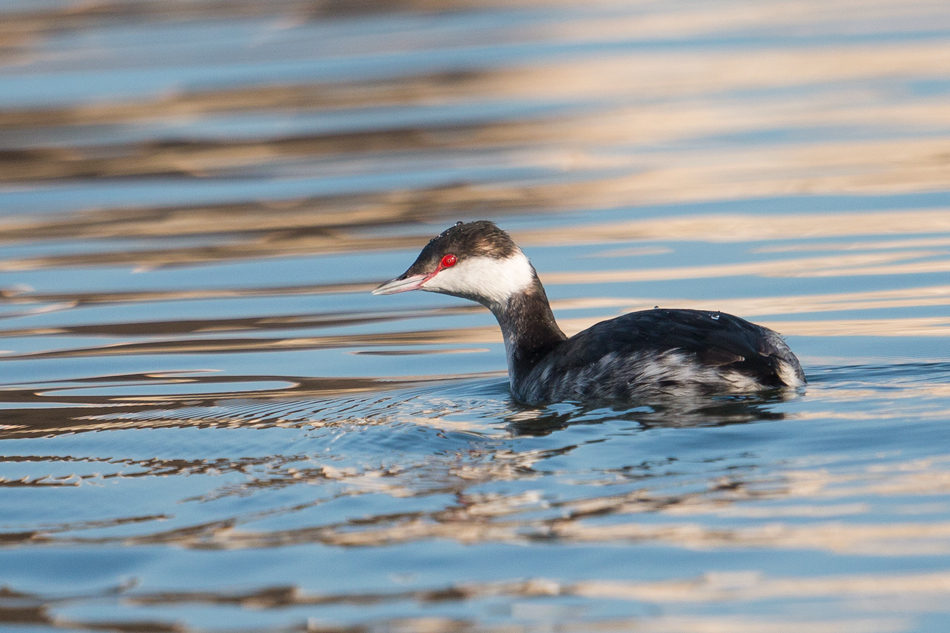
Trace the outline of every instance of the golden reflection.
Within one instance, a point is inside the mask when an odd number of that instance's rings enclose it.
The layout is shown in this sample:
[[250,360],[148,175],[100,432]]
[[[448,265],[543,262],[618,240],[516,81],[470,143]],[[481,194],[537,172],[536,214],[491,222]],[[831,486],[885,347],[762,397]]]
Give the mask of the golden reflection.
[[[900,605],[903,614],[929,612],[950,594],[950,578],[945,572],[837,575],[805,578],[769,575],[753,570],[741,571],[711,571],[698,576],[656,581],[624,581],[601,579],[570,581],[542,578],[474,583],[462,583],[417,589],[342,593],[312,593],[295,586],[269,586],[243,591],[150,591],[128,585],[85,596],[71,596],[71,601],[117,601],[136,607],[181,607],[189,605],[227,605],[248,609],[283,609],[296,606],[372,605],[397,603],[438,604],[504,599],[539,599],[555,597],[581,597],[662,605],[673,612],[634,621],[601,622],[591,628],[574,628],[581,624],[567,622],[563,630],[710,631],[764,631],[771,632],[797,631],[803,627],[818,631],[903,631],[904,621],[887,616],[856,621],[787,620],[776,627],[773,622],[709,614],[702,617],[679,615],[679,608],[721,602],[745,603],[780,600],[798,603],[818,598],[834,601],[873,600]],[[46,611],[62,599],[6,589],[1,600],[17,603],[19,610],[0,604],[0,613],[6,621],[98,630],[94,625],[52,616]],[[420,630],[418,620],[412,620],[412,631],[482,631],[467,625],[462,629],[429,625]],[[161,631],[171,630],[157,624],[153,628],[140,622],[134,630]],[[106,629],[125,628],[120,622]],[[27,612],[22,605],[35,605]],[[883,607],[882,615],[893,610]],[[177,625],[174,630],[189,631]]]
[[379,283],[367,282],[365,283],[339,283],[293,286],[268,286],[267,287],[222,289],[217,288],[186,290],[102,291],[80,291],[60,293],[50,293],[19,289],[11,294],[0,289],[0,300],[11,304],[26,303],[53,303],[44,310],[53,311],[98,304],[152,302],[206,299],[224,299],[242,297],[256,297],[333,294],[371,292]]
[[[15,133],[73,127],[93,135],[98,127],[122,128],[125,140],[89,143],[64,133],[41,145],[15,141],[0,155],[0,178],[10,183],[179,176],[190,179],[294,173],[301,166],[332,176],[341,164],[362,175],[405,158],[441,164],[505,166],[546,170],[547,175],[528,184],[509,179],[425,188],[215,205],[121,209],[85,209],[69,217],[5,219],[2,241],[228,235],[217,245],[43,255],[0,260],[0,271],[95,265],[167,266],[233,259],[415,247],[422,236],[365,236],[358,230],[386,225],[441,221],[476,212],[486,217],[554,210],[580,211],[692,200],[706,201],[808,193],[945,191],[950,185],[948,162],[950,111],[943,95],[868,94],[854,83],[893,79],[945,81],[950,45],[936,38],[788,47],[758,44],[754,49],[710,48],[702,52],[650,48],[473,70],[321,83],[303,81],[181,90],[136,99],[0,110],[0,131]],[[914,230],[947,233],[948,211],[907,210],[896,213],[674,218],[516,235],[524,244],[563,244],[654,239],[746,240],[909,234]],[[781,12],[752,10],[738,5],[651,7],[651,11],[580,12],[569,20],[541,20],[519,35],[531,41],[589,42],[719,34],[768,25],[770,29],[852,28],[854,6],[800,0],[783,2]],[[528,101],[557,106],[539,114],[417,123],[389,124],[384,116],[367,128],[210,139],[182,138],[158,141],[141,121],[180,122],[250,114],[269,116],[325,113],[394,106],[437,108],[486,100],[516,104]],[[271,5],[178,3],[173,10],[155,3],[104,2],[91,6],[14,11],[6,15],[0,36],[24,44],[43,34],[89,27],[106,14],[143,22],[219,16],[293,16],[292,24],[332,12],[370,12],[371,6],[320,6],[288,0]],[[907,5],[881,0],[860,8],[862,28],[880,28],[893,18],[923,25],[942,12],[938,0]],[[864,268],[856,275],[946,271],[939,264]],[[446,6],[423,2],[401,2],[374,7],[384,12],[440,11]],[[798,139],[794,142],[759,143],[742,139],[777,131]],[[461,0],[448,6],[482,6],[478,0]],[[867,137],[848,133],[856,127],[875,131]],[[940,240],[913,248],[946,245]]]
[[788,335],[819,336],[868,336],[901,337],[911,336],[940,337],[950,336],[950,318],[930,317],[909,317],[901,318],[849,319],[794,321],[761,321],[761,324]]
[[746,262],[730,264],[678,267],[663,267],[632,270],[589,271],[540,273],[542,280],[554,284],[578,284],[713,278],[747,275],[770,277],[808,277],[879,274],[881,269],[901,270],[912,268],[918,273],[950,271],[950,258],[905,264],[887,266],[893,263],[945,255],[940,251],[907,251],[867,254],[859,254]]
[[[152,354],[213,354],[239,352],[246,353],[297,350],[337,349],[376,347],[401,347],[415,345],[471,345],[503,342],[498,326],[486,326],[380,333],[293,337],[172,338],[164,340],[135,341],[92,346],[0,354],[0,360],[8,361],[29,359],[118,356]],[[817,336],[940,337],[950,336],[950,318],[936,317],[779,320],[757,320],[760,324],[787,335]],[[11,331],[10,336],[44,335],[54,333],[112,332],[117,335],[126,331],[145,331],[146,327],[109,326],[81,327],[19,331]],[[573,335],[600,321],[602,317],[559,319],[559,325],[566,334]],[[361,353],[404,354],[409,350],[379,351],[363,349]],[[254,330],[253,327],[227,326],[222,331]],[[163,330],[163,323],[142,325]],[[716,304],[715,309],[727,307],[724,302]],[[411,352],[421,354],[427,353],[425,349]],[[774,314],[774,310],[769,309],[762,312]]]
[[[288,425],[293,426],[359,425],[358,419],[324,420],[319,413],[336,400],[370,394],[381,398],[388,392],[466,379],[502,378],[505,372],[497,372],[393,378],[307,377],[299,376],[230,376],[209,372],[189,372],[185,375],[156,373],[145,375],[107,376],[37,385],[8,385],[0,389],[0,400],[7,404],[0,429],[0,439],[49,436],[56,434],[106,430],[186,427],[255,428]],[[474,423],[454,422],[428,411],[426,417],[416,414],[406,416],[420,425],[464,431],[475,429]],[[255,404],[251,406],[220,409],[220,400],[247,399]],[[297,403],[301,412],[290,416],[282,412],[284,407]],[[121,388],[149,392],[153,395],[130,395],[121,393]],[[169,393],[169,385],[183,385],[181,393]],[[370,423],[381,424],[389,420],[389,416],[377,417]],[[202,390],[188,389],[198,385],[204,386]]]
[[[477,311],[479,307],[470,305],[459,305],[425,310],[410,310],[356,313],[350,312],[331,312],[275,316],[163,320],[88,324],[56,327],[26,328],[0,330],[0,337],[15,337],[44,336],[52,334],[68,334],[80,336],[105,336],[122,337],[163,336],[201,334],[214,334],[228,332],[274,332],[303,329],[311,330],[385,323],[425,317],[463,315]],[[156,293],[156,295],[136,296],[138,300],[154,301],[159,299],[168,300],[187,298],[210,298],[199,293],[186,297]],[[298,293],[275,288],[270,291],[277,296]],[[231,291],[230,296],[241,296],[240,291]],[[211,297],[223,296],[211,290]],[[253,290],[247,296],[258,296]],[[99,301],[107,301],[105,297],[99,296]],[[75,305],[82,304],[85,300],[78,300]]]
[[[793,109],[779,99],[762,96],[731,100],[728,108],[721,108],[722,98],[706,102],[702,117],[689,110],[697,99],[741,90],[816,85],[895,76],[945,77],[950,49],[944,41],[928,41],[841,45],[788,49],[775,46],[759,47],[752,56],[743,51],[708,49],[700,59],[692,52],[641,50],[634,54],[619,52],[609,56],[586,55],[584,60],[566,59],[508,67],[435,73],[403,77],[312,84],[288,83],[173,92],[150,100],[80,104],[70,107],[11,109],[0,112],[0,129],[121,124],[144,119],[172,120],[232,112],[297,111],[470,101],[488,94],[509,99],[543,97],[554,100],[602,99],[629,95],[631,85],[644,102],[642,111],[650,118],[628,129],[640,139],[670,132],[677,118],[695,129],[712,124],[778,126],[784,123],[900,123],[909,119],[931,126],[947,122],[948,116],[939,100],[923,98],[908,102],[882,99],[869,100],[857,92],[846,106],[827,107],[827,97],[804,95],[796,97],[808,107]],[[564,25],[596,38],[620,28],[628,39],[648,32],[612,15],[609,24],[574,19]],[[708,15],[722,16],[722,4],[710,5]],[[658,97],[671,101],[676,107],[650,105]],[[7,14],[4,26],[12,29],[17,19]],[[733,115],[742,106],[752,119]],[[681,21],[688,16],[679,14],[674,19]]]
[[[140,211],[118,210],[87,212],[74,217],[4,220],[2,240],[14,243],[22,240],[76,238],[148,238],[227,232],[227,241],[213,245],[39,256],[0,260],[0,271],[95,265],[132,265],[145,268],[233,259],[339,253],[418,248],[432,236],[432,228],[406,235],[366,234],[367,229],[378,223],[413,223],[443,215],[446,222],[464,212],[458,209],[484,204],[495,208],[486,215],[572,204],[570,191],[581,196],[612,183],[598,182],[581,185],[492,191],[486,187],[463,186],[367,196],[301,200],[282,206],[259,204]],[[763,215],[741,214],[667,217],[618,223],[602,223],[512,232],[515,240],[525,245],[563,246],[661,240],[716,242],[807,239],[850,236],[887,236],[950,233],[950,210],[917,210],[913,211]],[[945,237],[910,242],[901,250],[892,239],[878,247],[869,242],[870,253],[848,253],[856,248],[844,248],[839,255],[713,266],[634,271],[544,275],[555,283],[624,280],[693,278],[743,274],[780,275],[906,274],[948,271],[945,257]],[[372,207],[351,211],[333,207],[337,204],[359,205],[361,200]],[[657,254],[658,245],[636,247],[635,254]],[[21,300],[33,294],[12,288],[6,295]],[[360,291],[361,284],[338,284],[339,291]],[[911,263],[905,260],[926,257],[938,259]]]
[[[0,241],[16,242],[37,240],[143,238],[223,234],[221,241],[192,247],[164,245],[160,248],[48,255],[0,260],[0,271],[30,270],[38,268],[101,265],[130,265],[144,268],[248,258],[341,253],[394,249],[413,250],[430,238],[431,228],[413,235],[392,235],[379,231],[379,227],[430,222],[440,217],[449,222],[472,208],[484,209],[486,213],[495,214],[550,207],[568,187],[563,185],[552,188],[461,184],[417,190],[318,197],[283,201],[172,208],[89,210],[73,216],[64,214],[47,218],[6,219],[0,222]],[[368,228],[377,235],[365,235]]]
[[[659,301],[662,305],[696,309],[714,309],[748,317],[782,314],[786,315],[844,311],[873,310],[950,305],[950,286],[930,286],[877,291],[758,297],[734,297],[718,298],[713,301],[688,298],[645,298],[641,299],[603,298],[564,299],[551,301],[555,312],[580,309],[593,309],[614,308],[624,312],[649,309]],[[558,322],[573,333],[595,324],[596,319],[563,319]],[[925,321],[902,319],[891,320],[903,325],[899,330],[926,328],[933,325],[939,325],[940,321]],[[777,329],[786,326],[793,328],[810,326],[797,321],[771,322]],[[873,319],[855,319],[855,328],[873,327]],[[874,336],[887,336],[888,328],[882,325]],[[849,322],[838,320],[835,327],[845,328]],[[821,329],[826,321],[817,320],[816,330]]]
[[[153,354],[212,354],[236,352],[246,353],[297,350],[336,349],[417,345],[454,345],[498,343],[503,341],[497,326],[485,326],[477,327],[368,334],[298,337],[263,337],[243,338],[175,339],[140,342],[127,342],[95,346],[1,354],[0,360],[115,356]],[[941,337],[950,336],[950,318],[928,317],[909,317],[897,319],[847,319],[792,321],[759,320],[760,324],[787,335],[820,336],[828,337],[855,336],[903,337],[908,336]],[[571,335],[589,327],[600,320],[599,316],[579,319],[563,319],[558,322],[564,332]]]
[[[0,489],[16,489],[51,512],[31,525],[7,518],[0,544],[21,553],[148,549],[173,557],[180,548],[210,551],[317,545],[308,552],[434,543],[617,549],[646,544],[675,550],[733,552],[726,569],[691,576],[673,566],[653,581],[605,577],[530,578],[427,586],[414,579],[401,588],[316,593],[290,580],[282,587],[229,578],[171,579],[166,591],[124,585],[97,593],[47,596],[0,588],[0,622],[37,628],[154,633],[205,631],[161,614],[209,605],[238,612],[306,607],[306,623],[258,627],[262,632],[372,630],[490,633],[545,630],[680,633],[879,633],[912,629],[915,615],[947,611],[950,577],[936,557],[950,555],[950,458],[907,459],[921,447],[901,444],[889,455],[860,455],[853,446],[821,447],[844,453],[811,455],[793,425],[943,421],[950,392],[944,367],[868,378],[874,367],[813,382],[799,401],[773,394],[741,401],[659,403],[630,412],[514,409],[503,393],[504,372],[450,374],[435,368],[445,355],[500,350],[501,334],[480,307],[447,303],[445,308],[288,314],[271,305],[182,320],[169,302],[365,293],[385,271],[363,269],[336,283],[287,285],[211,279],[206,289],[154,288],[155,280],[86,282],[77,268],[115,266],[137,271],[220,262],[416,249],[452,220],[520,216],[515,239],[529,248],[590,246],[597,260],[540,271],[550,285],[647,282],[751,276],[805,280],[798,295],[726,297],[710,305],[675,297],[615,298],[599,287],[554,303],[555,310],[626,311],[662,303],[727,310],[794,336],[943,337],[950,335],[950,286],[938,282],[950,269],[950,209],[914,207],[910,196],[892,210],[814,211],[808,195],[942,194],[950,190],[950,44],[935,31],[945,24],[946,2],[781,0],[773,7],[737,2],[622,4],[518,1],[516,7],[542,7],[534,19],[508,21],[492,0],[348,2],[98,0],[13,8],[0,20],[0,63],[27,78],[137,70],[155,60],[123,59],[129,33],[104,33],[112,25],[142,30],[159,23],[210,26],[219,18],[249,26],[248,51],[199,45],[182,69],[236,68],[250,58],[266,69],[331,61],[365,63],[394,52],[441,58],[498,45],[498,63],[429,64],[442,70],[344,81],[316,81],[317,70],[263,84],[241,79],[144,90],[126,99],[10,106],[0,110],[0,183],[6,192],[60,194],[79,210],[22,214],[15,198],[0,220],[0,270],[14,284],[28,276],[39,290],[16,285],[0,290],[4,321],[2,365],[9,376],[70,372],[74,379],[3,385],[0,437],[38,452],[5,458]],[[395,378],[337,376],[317,364],[324,376],[230,375],[224,354],[297,350],[351,351],[370,366],[388,355],[431,354],[420,375]],[[767,433],[769,420],[783,420],[793,440],[764,457],[739,442],[720,448],[710,433],[699,459],[675,443],[659,447],[655,464],[573,457],[605,442],[710,426]],[[787,576],[733,564],[754,549],[773,567],[803,551],[835,563],[838,554],[888,560],[875,571]],[[216,435],[262,436],[240,446],[258,457],[202,456],[183,438],[151,448],[139,438],[169,427],[217,428]],[[476,29],[401,27],[349,32],[356,22],[323,18],[373,13],[463,16],[471,8],[483,23]],[[186,192],[173,204],[122,192],[121,185],[166,185],[223,191],[231,182],[268,187],[208,204]],[[111,517],[68,505],[89,492],[121,515],[129,478],[153,486],[163,507]],[[92,368],[154,363],[153,353],[164,365],[197,353],[223,371],[89,375]],[[675,203],[761,199],[795,197],[794,211],[684,212]],[[679,265],[672,242],[735,244],[736,256],[711,266]],[[912,276],[917,287],[820,293],[830,279],[873,276]],[[578,599],[629,601],[642,616],[602,620],[564,606]],[[323,623],[321,607],[338,611],[397,604],[406,618],[355,615],[345,624]],[[460,397],[432,386],[460,379],[499,387],[490,397]],[[325,49],[299,48],[309,26],[340,28]],[[392,451],[403,428],[447,442]],[[603,318],[586,314],[561,321],[571,334]],[[546,228],[542,214],[572,213],[569,225]],[[933,571],[901,570],[907,556],[930,561]],[[419,608],[463,605],[455,618]],[[100,318],[81,308],[126,304]],[[105,603],[109,621],[82,620]],[[51,282],[59,267],[79,283]],[[278,430],[293,448],[266,444]],[[773,607],[792,617],[748,615]],[[298,497],[265,495],[294,486]]]
[[[717,615],[687,616],[662,615],[645,618],[624,618],[589,620],[565,616],[565,611],[573,615],[573,610],[555,606],[512,604],[514,613],[519,620],[539,618],[547,631],[547,622],[557,619],[557,631],[566,633],[798,633],[803,630],[819,633],[901,633],[911,626],[909,619],[890,616],[855,618],[782,618],[779,623],[772,617],[730,616]],[[504,624],[503,628],[477,619],[415,616],[411,617],[370,619],[353,626],[324,625],[311,618],[303,625],[276,629],[314,633],[335,633],[378,629],[400,633],[532,633],[540,630],[537,622]],[[149,633],[199,633],[208,630],[171,620],[111,619],[107,621],[93,621],[63,617],[50,612],[58,601],[52,598],[36,607],[15,608],[0,608],[0,618],[12,624],[67,630]],[[294,588],[279,587],[262,591],[259,596],[247,595],[239,606],[249,609],[269,608],[297,604],[293,599]],[[387,596],[355,596],[350,600],[340,599],[338,604],[366,606],[388,601]],[[467,594],[454,588],[431,592],[443,603]],[[248,633],[273,633],[274,627],[241,628]],[[174,596],[170,596],[169,603],[174,604]],[[230,604],[223,598],[219,603]]]
[[[865,236],[889,236],[950,233],[950,209],[926,210],[926,209],[879,212],[875,211],[762,214],[744,214],[666,215],[660,218],[513,232],[513,236],[520,244],[569,245],[641,240],[662,240],[716,242],[748,242],[770,240],[797,240],[836,237]],[[879,247],[873,242],[868,245],[869,250],[896,248],[888,241]],[[942,246],[947,238],[938,238],[938,242],[929,246]],[[912,245],[920,249],[919,242],[913,240]],[[782,246],[783,251],[795,246]]]
[[635,600],[665,604],[707,603],[731,600],[752,602],[779,599],[801,599],[819,597],[832,599],[885,597],[913,594],[941,599],[950,594],[950,575],[945,573],[836,575],[818,578],[772,577],[753,571],[724,571],[668,581],[639,582],[599,580],[565,582],[542,578],[519,581],[455,584],[434,589],[364,593],[312,594],[295,587],[276,587],[247,592],[148,592],[132,588],[123,592],[122,599],[134,605],[211,604],[231,604],[248,608],[271,609],[300,605],[365,604],[400,601],[426,603],[485,599],[493,597],[528,597],[579,596],[618,600]]
[[[950,305],[950,286],[939,285],[937,286],[910,287],[888,290],[768,297],[724,298],[716,300],[716,308],[727,312],[751,316],[766,314],[790,314],[853,310],[877,310],[890,308],[936,306]],[[695,300],[681,299],[675,303],[686,307],[700,307]],[[619,301],[615,305],[629,305]]]
[[382,333],[280,338],[251,337],[239,338],[176,339],[108,344],[101,346],[0,355],[1,360],[13,360],[31,358],[54,358],[154,354],[193,354],[239,352],[265,352],[313,349],[329,349],[374,346],[402,346],[414,344],[444,344],[501,342],[501,335],[496,325],[479,327]]
[[[483,309],[471,304],[459,304],[439,308],[347,314],[339,313],[250,318],[180,321],[156,321],[0,330],[0,337],[40,336],[50,334],[101,334],[115,336],[234,331],[264,332],[283,329],[308,328],[391,321],[429,316],[448,316],[474,313]],[[822,312],[950,305],[950,286],[939,285],[876,291],[761,297],[719,298],[714,304],[689,298],[662,298],[662,304],[699,309],[716,309],[749,317],[763,315],[818,313]],[[242,297],[254,297],[353,292],[366,292],[376,286],[372,283],[235,289],[54,294],[20,291],[7,297],[9,302],[52,303],[41,311],[52,311],[99,303],[147,302]],[[617,308],[624,312],[651,308],[660,298],[634,299],[589,297],[551,301],[556,312],[583,309]],[[487,328],[461,331],[456,342],[498,342],[499,336],[491,337]],[[577,332],[597,322],[595,318],[579,319],[562,318],[560,322],[566,331]],[[405,351],[361,350],[362,354],[406,353]],[[909,321],[903,325],[915,327],[938,323]],[[872,327],[866,319],[855,327]],[[798,322],[787,322],[789,327],[796,328]],[[884,327],[877,335],[888,335]],[[354,345],[366,342],[354,340]]]
[[863,250],[912,249],[922,249],[950,247],[950,237],[928,237],[926,238],[912,238],[897,240],[826,242],[807,244],[796,244],[774,245],[756,248],[751,252],[760,253],[803,252],[812,252],[829,251],[833,252]]
[[[446,538],[462,543],[508,542],[519,543],[537,539],[581,543],[659,542],[687,549],[733,549],[737,548],[800,549],[875,556],[944,555],[950,552],[950,524],[944,521],[853,522],[852,518],[874,514],[886,503],[896,517],[918,511],[921,497],[945,497],[950,488],[947,459],[878,463],[862,469],[787,468],[760,474],[734,472],[686,485],[694,490],[683,492],[683,482],[665,484],[662,476],[642,480],[645,486],[628,492],[575,499],[553,500],[538,492],[488,493],[468,489],[482,482],[516,480],[545,471],[544,459],[569,453],[572,447],[555,451],[498,452],[490,459],[470,459],[394,467],[371,468],[312,463],[301,469],[299,457],[289,456],[281,464],[268,455],[254,463],[270,464],[268,481],[248,482],[250,486],[303,484],[335,481],[343,495],[381,494],[399,498],[431,494],[432,487],[417,478],[416,469],[440,469],[438,490],[453,493],[458,503],[427,511],[364,517],[359,520],[261,532],[253,531],[254,516],[138,535],[109,537],[81,536],[81,525],[29,533],[29,541],[77,545],[116,542],[131,545],[166,543],[199,548],[252,548],[314,543],[341,546],[374,547]],[[160,474],[180,474],[246,468],[252,462],[153,460],[134,464]],[[643,522],[621,516],[651,513],[662,519]],[[724,525],[714,517],[728,517],[745,521]],[[51,485],[52,481],[21,482],[16,485]],[[607,524],[597,519],[609,515],[616,518]]]

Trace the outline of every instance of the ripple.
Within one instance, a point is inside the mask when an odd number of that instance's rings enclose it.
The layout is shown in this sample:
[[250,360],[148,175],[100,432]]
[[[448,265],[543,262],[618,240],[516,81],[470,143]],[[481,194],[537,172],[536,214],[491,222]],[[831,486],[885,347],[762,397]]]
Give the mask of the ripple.
[[[741,3],[491,2],[175,2],[104,0],[80,5],[6,2],[0,27],[0,478],[5,510],[0,517],[0,620],[18,627],[99,631],[445,631],[868,632],[942,629],[950,567],[950,461],[945,448],[950,396],[946,351],[950,230],[949,25],[945,0]],[[565,332],[653,305],[725,310],[787,334],[810,379],[805,389],[725,398],[671,398],[612,408],[563,403],[525,408],[509,398],[503,342],[492,316],[480,306],[420,292],[379,299],[367,291],[406,268],[426,241],[453,222],[492,218],[508,230],[533,260]]]

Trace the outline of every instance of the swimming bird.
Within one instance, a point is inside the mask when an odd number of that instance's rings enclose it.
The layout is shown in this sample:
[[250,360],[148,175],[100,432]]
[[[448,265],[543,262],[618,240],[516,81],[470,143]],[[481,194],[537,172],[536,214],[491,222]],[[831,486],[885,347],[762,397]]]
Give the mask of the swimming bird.
[[769,388],[800,387],[806,380],[799,361],[778,333],[730,314],[692,309],[654,309],[630,313],[599,323],[569,338],[557,326],[547,295],[532,264],[507,233],[490,221],[460,222],[431,240],[406,272],[373,290],[377,296],[421,289],[480,302],[495,315],[504,337],[511,394],[517,402],[535,405],[562,401],[631,403],[655,395],[673,396],[724,393],[747,393]]

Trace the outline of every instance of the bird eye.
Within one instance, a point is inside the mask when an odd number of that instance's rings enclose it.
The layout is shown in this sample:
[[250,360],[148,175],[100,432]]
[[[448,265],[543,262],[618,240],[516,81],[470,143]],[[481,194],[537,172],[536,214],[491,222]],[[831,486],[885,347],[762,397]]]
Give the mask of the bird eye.
[[457,257],[453,254],[446,254],[441,261],[441,268],[448,268],[454,266],[457,262]]

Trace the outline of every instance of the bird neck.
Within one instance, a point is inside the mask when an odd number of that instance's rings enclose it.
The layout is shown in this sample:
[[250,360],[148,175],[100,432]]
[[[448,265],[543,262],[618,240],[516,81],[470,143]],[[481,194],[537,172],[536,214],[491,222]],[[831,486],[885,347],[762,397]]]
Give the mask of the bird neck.
[[531,284],[523,290],[508,297],[506,301],[489,306],[499,324],[503,334],[506,350],[510,382],[513,386],[525,377],[538,363],[545,356],[567,338],[557,325],[544,289],[535,274]]

